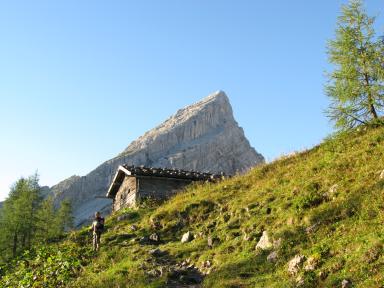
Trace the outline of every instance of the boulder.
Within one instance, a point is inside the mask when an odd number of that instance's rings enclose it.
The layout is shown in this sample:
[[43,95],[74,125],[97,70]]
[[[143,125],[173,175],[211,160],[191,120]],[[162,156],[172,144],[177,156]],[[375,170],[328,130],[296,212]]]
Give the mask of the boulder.
[[273,245],[269,239],[269,237],[267,231],[263,231],[263,233],[259,241],[256,246],[256,249],[267,250],[272,248],[273,246]]
[[156,249],[152,249],[148,251],[149,254],[155,257],[159,257],[164,255],[167,253],[163,251],[158,248],[154,248]]
[[344,279],[343,281],[342,279],[341,286],[343,288],[347,288],[352,287],[352,282],[350,280],[346,279]]
[[295,257],[291,259],[288,263],[288,273],[291,275],[296,275],[299,271],[302,265],[305,260],[305,256],[303,255],[296,255]]
[[156,242],[156,243],[160,241],[160,236],[156,233],[154,233],[149,236],[149,240],[153,241],[151,242]]
[[193,233],[189,231],[185,233],[184,233],[181,240],[182,243],[186,243],[192,241],[194,238],[193,234],[191,234]]

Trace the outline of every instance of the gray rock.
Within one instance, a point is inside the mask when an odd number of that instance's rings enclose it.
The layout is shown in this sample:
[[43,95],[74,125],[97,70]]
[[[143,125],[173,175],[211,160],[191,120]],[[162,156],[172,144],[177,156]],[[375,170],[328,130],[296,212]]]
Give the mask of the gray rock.
[[166,253],[158,248],[154,248],[156,249],[152,249],[148,251],[149,254],[155,257],[159,257],[165,255]]
[[154,233],[150,235],[149,238],[150,240],[154,242],[159,242],[160,240],[160,236],[156,233]]
[[[214,173],[222,172],[229,174],[242,173],[254,166],[264,162],[263,156],[257,153],[250,145],[244,134],[243,129],[239,127],[233,116],[232,109],[228,98],[223,91],[219,91],[196,103],[180,110],[164,122],[155,128],[147,132],[129,145],[124,151],[114,158],[105,162],[85,176],[73,176],[57,184],[50,188],[51,192],[55,199],[55,204],[67,198],[72,202],[76,226],[87,224],[95,211],[101,211],[104,215],[110,213],[112,200],[96,198],[94,196],[104,196],[119,165],[125,164],[130,165],[144,165],[153,167],[174,168],[199,171],[210,171]],[[128,116],[127,121],[131,121]],[[124,127],[124,122],[120,125]]]
[[344,279],[343,281],[342,279],[341,286],[343,288],[347,288],[352,287],[352,282],[350,280],[346,279]]
[[267,231],[263,231],[263,233],[259,241],[256,246],[256,249],[267,250],[272,248],[273,246],[273,245],[269,239],[269,237]]
[[184,233],[181,240],[182,243],[186,243],[192,241],[194,238],[192,232],[188,231],[189,232]]
[[305,256],[303,255],[297,255],[289,261],[288,266],[288,273],[291,275],[296,275],[299,271],[301,267],[301,266],[305,260]]
[[133,225],[130,226],[130,230],[133,231],[137,231],[138,230],[138,226],[133,224]]

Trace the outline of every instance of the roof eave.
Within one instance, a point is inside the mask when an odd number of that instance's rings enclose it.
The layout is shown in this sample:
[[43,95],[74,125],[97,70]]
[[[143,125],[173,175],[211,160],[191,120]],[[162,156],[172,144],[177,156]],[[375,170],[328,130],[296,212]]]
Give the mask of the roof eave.
[[120,187],[122,183],[120,182],[116,182],[116,181],[121,173],[122,173],[126,175],[131,175],[131,172],[127,170],[127,169],[120,165],[111,183],[107,192],[106,197],[113,199],[115,195]]

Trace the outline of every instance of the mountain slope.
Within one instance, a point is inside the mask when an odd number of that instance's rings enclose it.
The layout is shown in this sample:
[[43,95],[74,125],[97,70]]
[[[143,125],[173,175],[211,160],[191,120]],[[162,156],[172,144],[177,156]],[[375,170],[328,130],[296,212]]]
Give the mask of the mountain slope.
[[[103,235],[101,251],[76,272],[76,276],[66,287],[342,287],[377,287],[381,287],[384,282],[384,257],[383,252],[384,230],[384,163],[384,127],[373,129],[362,129],[332,137],[312,149],[253,169],[247,174],[235,177],[216,184],[202,184],[189,187],[187,191],[176,196],[160,206],[144,203],[139,209],[122,211],[107,219],[108,231]],[[83,247],[87,240],[87,233],[83,230],[72,235],[62,243],[62,248],[69,245]],[[181,243],[182,235],[189,230],[196,237],[189,242]],[[21,268],[16,268],[11,275],[23,275]],[[155,232],[160,241],[148,240]],[[263,249],[257,248],[261,239]]]
[[57,202],[67,198],[71,200],[74,206],[75,221],[77,225],[87,222],[96,210],[109,211],[112,202],[108,199],[99,199],[94,196],[104,196],[119,165],[125,164],[169,168],[178,168],[188,170],[208,171],[219,173],[234,174],[238,172],[243,172],[256,165],[264,162],[264,158],[251,147],[242,130],[234,119],[232,109],[228,98],[224,92],[218,91],[199,102],[182,109],[163,123],[132,142],[123,152],[116,157],[107,161],[83,177],[73,176],[59,183],[51,188]]

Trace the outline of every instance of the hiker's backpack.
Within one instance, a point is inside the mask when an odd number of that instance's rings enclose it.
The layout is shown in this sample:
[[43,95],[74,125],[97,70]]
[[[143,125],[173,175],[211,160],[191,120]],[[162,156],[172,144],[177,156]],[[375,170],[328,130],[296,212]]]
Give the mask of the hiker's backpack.
[[99,217],[95,219],[96,222],[95,227],[95,231],[98,232],[103,232],[104,230],[104,219],[103,217]]

